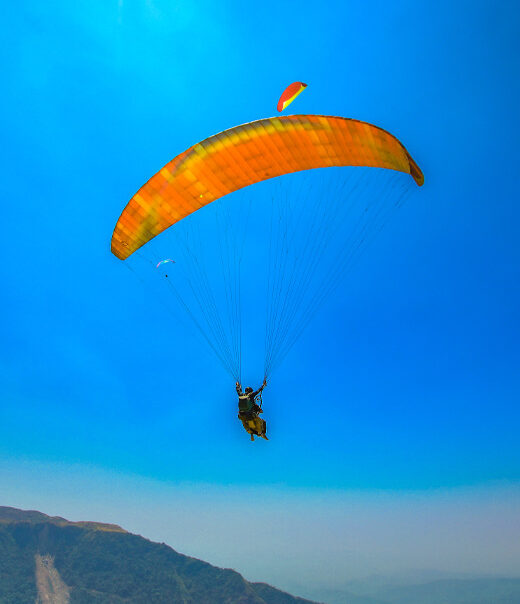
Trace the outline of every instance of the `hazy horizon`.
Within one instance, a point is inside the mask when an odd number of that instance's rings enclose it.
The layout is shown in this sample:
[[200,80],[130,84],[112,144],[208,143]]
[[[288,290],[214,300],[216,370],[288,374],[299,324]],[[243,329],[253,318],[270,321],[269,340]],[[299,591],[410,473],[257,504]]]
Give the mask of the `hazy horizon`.
[[37,510],[47,514],[61,516],[73,521],[88,520],[114,523],[154,541],[166,543],[181,553],[202,559],[214,565],[237,570],[248,580],[267,582],[294,593],[321,588],[345,588],[348,581],[365,578],[371,575],[398,576],[419,570],[451,575],[520,577],[520,485],[496,485],[415,491],[353,491],[334,489],[295,489],[277,485],[257,487],[248,484],[240,487],[203,484],[176,484],[80,466],[5,461],[0,464],[0,483],[9,487],[3,491],[0,505]]

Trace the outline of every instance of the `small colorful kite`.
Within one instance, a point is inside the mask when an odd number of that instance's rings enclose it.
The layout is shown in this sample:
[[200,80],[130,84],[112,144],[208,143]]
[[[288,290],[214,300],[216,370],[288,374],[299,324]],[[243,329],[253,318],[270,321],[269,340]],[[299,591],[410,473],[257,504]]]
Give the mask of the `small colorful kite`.
[[294,82],[287,87],[282,94],[278,102],[277,107],[277,111],[281,112],[291,103],[295,100],[295,99],[307,86],[307,84],[300,82]]
[[156,268],[159,268],[160,265],[168,263],[175,263],[175,261],[171,259],[167,259],[160,261],[156,266]]

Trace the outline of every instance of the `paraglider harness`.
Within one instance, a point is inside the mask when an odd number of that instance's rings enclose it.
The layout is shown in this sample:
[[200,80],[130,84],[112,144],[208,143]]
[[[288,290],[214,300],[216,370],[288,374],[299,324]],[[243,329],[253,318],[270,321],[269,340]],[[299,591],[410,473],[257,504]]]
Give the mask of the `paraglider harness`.
[[[260,392],[255,398],[251,400],[251,398],[245,394],[239,397],[239,417],[247,420],[252,419],[258,415],[258,410],[254,407],[259,407],[261,413],[262,410],[262,392]],[[247,405],[248,409],[243,409],[243,405],[240,404],[242,401]]]

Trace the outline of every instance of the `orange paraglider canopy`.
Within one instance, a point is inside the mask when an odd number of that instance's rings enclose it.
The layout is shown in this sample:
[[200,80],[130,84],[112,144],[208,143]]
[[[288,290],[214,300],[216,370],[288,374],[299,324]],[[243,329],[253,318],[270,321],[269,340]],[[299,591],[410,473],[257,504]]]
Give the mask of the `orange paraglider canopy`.
[[285,89],[280,98],[277,105],[277,111],[281,112],[290,104],[294,101],[297,96],[307,87],[307,84],[300,82],[294,82]]
[[410,174],[420,187],[424,181],[423,174],[405,148],[394,136],[382,129],[368,123],[341,117],[310,115],[295,115],[269,118],[237,126],[210,137],[195,145],[173,159],[151,178],[131,199],[118,220],[112,237],[111,250],[119,259],[124,260],[146,243],[169,227],[200,208],[227,194],[252,184],[285,174],[311,169],[338,166],[361,166],[385,168]]

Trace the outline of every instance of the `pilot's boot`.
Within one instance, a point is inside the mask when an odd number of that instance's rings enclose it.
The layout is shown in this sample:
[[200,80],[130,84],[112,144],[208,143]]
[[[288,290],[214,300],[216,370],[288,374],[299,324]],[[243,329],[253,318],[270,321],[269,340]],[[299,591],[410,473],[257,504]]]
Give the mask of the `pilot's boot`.
[[254,441],[254,435],[253,434],[249,435],[251,436],[251,441]]

